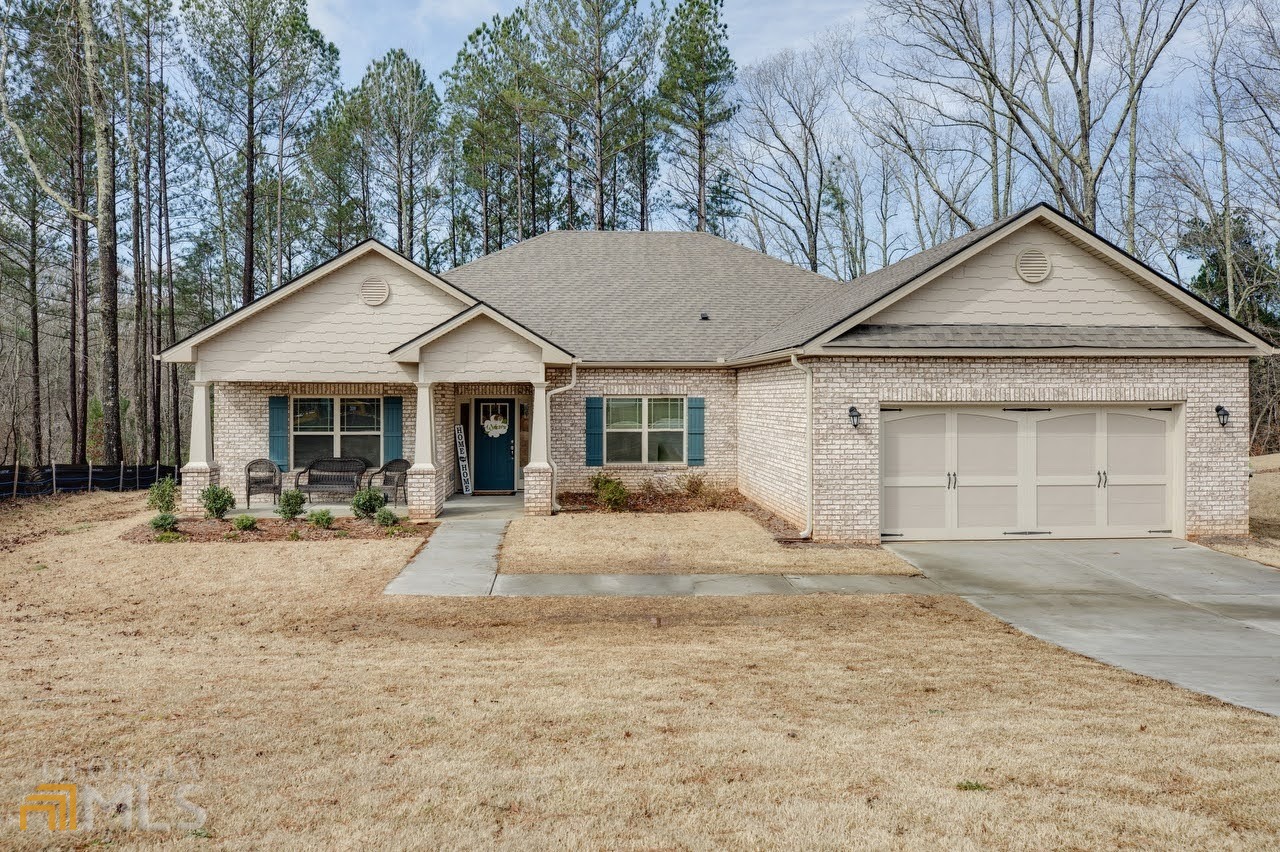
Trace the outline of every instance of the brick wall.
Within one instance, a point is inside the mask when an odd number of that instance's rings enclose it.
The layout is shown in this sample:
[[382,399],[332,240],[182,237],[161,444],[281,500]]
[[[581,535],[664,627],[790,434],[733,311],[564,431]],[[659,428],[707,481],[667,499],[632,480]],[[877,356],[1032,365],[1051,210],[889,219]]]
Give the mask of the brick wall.
[[[979,402],[1053,402],[1094,403],[1154,401],[1185,402],[1185,502],[1187,535],[1245,534],[1248,524],[1248,395],[1247,358],[873,358],[813,360],[815,375],[815,536],[818,540],[875,542],[879,540],[879,407],[882,402],[970,403]],[[1213,409],[1220,403],[1236,413],[1228,430],[1219,426]],[[854,403],[864,415],[859,429],[852,429],[845,411]]]
[[[403,452],[406,459],[413,461],[413,439],[416,409],[416,387],[410,384],[401,384],[239,383],[215,382],[213,388],[213,441],[214,463],[220,467],[220,484],[232,489],[238,505],[243,505],[245,481],[244,468],[253,459],[269,457],[268,399],[272,396],[401,396],[403,400]],[[292,487],[293,471],[282,474],[283,488]],[[256,502],[270,499],[260,495],[255,497]]]
[[799,526],[805,525],[807,487],[805,374],[788,363],[749,368],[739,370],[737,391],[738,455],[737,471],[738,489],[742,494]]
[[[551,398],[550,421],[552,459],[557,467],[556,487],[560,491],[585,490],[589,476],[603,470],[633,488],[657,474],[680,475],[691,471],[705,473],[708,484],[723,488],[736,488],[738,467],[737,384],[734,371],[729,369],[580,369],[576,387]],[[585,464],[585,401],[586,397],[610,395],[667,395],[696,396],[705,398],[705,466],[693,468],[683,465],[614,465],[588,468]],[[568,384],[570,371],[566,369],[548,369],[549,391]]]

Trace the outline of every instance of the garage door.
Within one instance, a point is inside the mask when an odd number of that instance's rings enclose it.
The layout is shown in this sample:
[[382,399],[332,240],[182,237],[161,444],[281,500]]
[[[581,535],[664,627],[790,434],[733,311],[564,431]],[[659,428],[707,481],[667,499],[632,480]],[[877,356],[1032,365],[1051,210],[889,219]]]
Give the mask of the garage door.
[[1173,534],[1177,489],[1173,406],[1090,408],[1038,405],[960,408],[884,407],[881,413],[882,535],[888,539],[924,539],[1159,536]]

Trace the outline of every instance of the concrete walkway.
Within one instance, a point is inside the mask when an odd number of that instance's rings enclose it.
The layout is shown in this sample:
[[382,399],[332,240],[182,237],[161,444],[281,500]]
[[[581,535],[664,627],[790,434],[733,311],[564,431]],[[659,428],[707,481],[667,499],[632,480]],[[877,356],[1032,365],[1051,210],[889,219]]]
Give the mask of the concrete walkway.
[[449,596],[482,596],[491,594],[497,570],[497,552],[509,521],[522,516],[523,504],[521,495],[488,496],[456,497],[447,502],[439,517],[439,525],[428,540],[426,545],[386,587],[385,594]]
[[921,569],[943,592],[956,594],[1025,632],[1086,656],[1266,713],[1280,716],[1280,571],[1177,539],[1076,541],[901,543],[889,548]]
[[385,589],[386,594],[436,596],[712,596],[791,595],[824,592],[846,594],[937,594],[939,587],[924,577],[855,575],[705,574],[497,574],[497,554],[507,523],[523,514],[520,496],[454,497],[445,504],[438,527],[422,549]]

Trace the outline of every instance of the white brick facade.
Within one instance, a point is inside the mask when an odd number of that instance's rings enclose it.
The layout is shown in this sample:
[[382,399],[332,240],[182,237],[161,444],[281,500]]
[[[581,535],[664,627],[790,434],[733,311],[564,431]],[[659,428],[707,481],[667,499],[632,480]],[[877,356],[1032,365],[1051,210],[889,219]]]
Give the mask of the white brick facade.
[[[413,434],[416,411],[416,387],[410,384],[269,383],[265,382],[240,383],[216,382],[213,387],[213,439],[214,463],[219,466],[221,484],[231,489],[239,507],[244,505],[245,466],[254,459],[269,457],[268,399],[273,396],[334,396],[362,397],[401,396],[403,406],[403,452],[406,459],[413,462]],[[295,470],[282,473],[282,487],[286,490],[292,487]],[[258,501],[269,499],[259,495]]]
[[[551,455],[556,468],[556,488],[561,491],[586,490],[591,474],[602,470],[633,488],[656,474],[697,472],[704,473],[708,484],[723,488],[736,488],[738,468],[737,383],[734,370],[728,369],[580,369],[574,388],[551,398],[550,413]],[[654,464],[607,465],[603,467],[587,467],[585,453],[585,398],[612,395],[668,395],[703,397],[705,401],[705,465],[691,468],[686,465]],[[570,372],[566,369],[548,369],[549,389],[568,385]]]
[[745,496],[801,527],[805,525],[807,464],[806,451],[805,374],[789,363],[742,369],[738,374],[737,405],[739,453],[738,458],[738,490]]
[[[882,403],[1070,402],[1090,403],[1155,401],[1185,403],[1185,490],[1187,536],[1247,534],[1248,525],[1248,360],[1243,358],[1073,358],[872,357],[853,359],[814,359],[815,495],[814,537],[822,541],[879,542],[879,408]],[[1224,431],[1213,412],[1219,403],[1238,414]],[[850,426],[846,410],[852,403],[864,414],[857,431]]]
[[[1185,472],[1185,529],[1189,536],[1247,533],[1248,361],[1244,358],[1053,358],[905,357],[817,358],[804,362],[814,370],[814,537],[819,541],[879,542],[879,408],[883,403],[1088,403],[1159,402],[1184,404]],[[633,487],[657,473],[701,472],[716,487],[734,488],[795,524],[804,524],[806,499],[805,374],[788,363],[740,369],[579,369],[577,386],[550,399],[551,457],[556,466],[558,490],[585,490],[590,475],[602,469]],[[705,465],[618,465],[588,468],[585,463],[585,399],[591,396],[671,394],[705,398]],[[247,383],[214,383],[214,460],[220,480],[243,502],[244,466],[252,459],[268,456],[268,398],[273,395],[402,396],[404,456],[413,461],[417,390],[414,385]],[[434,517],[446,499],[460,489],[454,440],[457,399],[468,396],[529,396],[528,383],[486,384],[434,384],[436,474],[412,477],[410,501],[415,517]],[[539,514],[550,507],[549,471],[525,469],[526,505]],[[1213,409],[1219,403],[1237,413],[1227,430],[1219,426]],[[568,369],[548,369],[551,390],[569,383]],[[846,412],[852,403],[864,414],[860,428],[853,430]],[[184,507],[198,478],[184,484]]]

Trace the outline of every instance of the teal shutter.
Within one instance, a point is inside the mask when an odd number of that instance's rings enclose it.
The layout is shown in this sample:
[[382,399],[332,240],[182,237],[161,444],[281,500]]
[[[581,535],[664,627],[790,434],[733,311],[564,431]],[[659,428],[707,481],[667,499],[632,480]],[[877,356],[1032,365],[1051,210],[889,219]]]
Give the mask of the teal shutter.
[[602,397],[589,397],[585,399],[586,409],[586,467],[603,467],[604,453],[604,401]]
[[287,396],[271,396],[269,400],[269,458],[282,471],[288,470],[289,465],[289,400]]
[[403,459],[403,439],[402,416],[403,404],[402,397],[396,396],[389,396],[383,398],[383,463],[396,459]]
[[705,398],[691,397],[687,399],[688,466],[705,466]]

